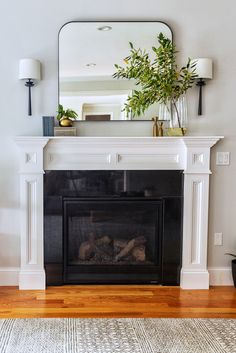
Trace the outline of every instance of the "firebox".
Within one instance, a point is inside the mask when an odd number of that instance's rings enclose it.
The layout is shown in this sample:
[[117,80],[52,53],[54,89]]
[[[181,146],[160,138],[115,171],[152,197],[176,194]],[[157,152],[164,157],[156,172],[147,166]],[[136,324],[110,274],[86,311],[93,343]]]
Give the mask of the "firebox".
[[152,283],[178,285],[181,265],[182,221],[183,186],[183,173],[179,171],[46,171],[44,185],[44,204],[45,264],[47,284],[118,283]]
[[64,201],[64,282],[69,283],[74,281],[95,283],[108,281],[113,283],[122,282],[160,282],[161,274],[161,246],[162,224],[162,200],[145,200],[141,199],[135,200],[129,198],[109,199],[94,199],[90,200],[75,198],[66,198]]

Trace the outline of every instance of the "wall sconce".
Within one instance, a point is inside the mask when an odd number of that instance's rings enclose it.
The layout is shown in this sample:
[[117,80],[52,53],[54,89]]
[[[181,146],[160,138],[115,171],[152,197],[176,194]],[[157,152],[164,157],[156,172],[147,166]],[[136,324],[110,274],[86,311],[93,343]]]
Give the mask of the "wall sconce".
[[194,62],[196,62],[196,73],[198,76],[196,85],[199,86],[199,94],[198,111],[198,115],[202,115],[202,88],[206,83],[205,84],[205,79],[212,79],[212,68],[213,64],[212,63],[212,59],[208,58],[196,58],[198,59],[193,59]]
[[33,59],[21,59],[19,63],[19,79],[24,80],[26,80],[25,86],[28,87],[28,115],[30,116],[32,115],[31,96],[31,87],[35,86],[34,80],[40,81],[41,77],[41,66],[40,61]]

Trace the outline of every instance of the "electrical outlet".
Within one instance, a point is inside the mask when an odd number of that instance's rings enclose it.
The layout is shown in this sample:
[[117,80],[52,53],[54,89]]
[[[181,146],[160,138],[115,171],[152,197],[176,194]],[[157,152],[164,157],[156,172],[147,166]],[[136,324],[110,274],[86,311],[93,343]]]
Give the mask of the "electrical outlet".
[[230,165],[230,152],[217,152],[216,157],[216,165]]
[[221,233],[215,233],[214,236],[214,245],[217,246],[222,246],[223,244],[223,234]]

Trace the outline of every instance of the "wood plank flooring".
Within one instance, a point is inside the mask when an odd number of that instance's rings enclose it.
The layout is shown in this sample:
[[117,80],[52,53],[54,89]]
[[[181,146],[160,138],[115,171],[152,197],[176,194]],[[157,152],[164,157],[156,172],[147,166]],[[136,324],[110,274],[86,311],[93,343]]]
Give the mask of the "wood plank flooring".
[[153,285],[81,285],[76,286],[48,287],[46,291],[35,290],[27,291],[20,291],[15,287],[0,287],[0,318],[59,317],[160,317],[191,318],[236,318],[236,289],[232,287],[211,287],[210,290],[183,290],[178,287],[164,287]]

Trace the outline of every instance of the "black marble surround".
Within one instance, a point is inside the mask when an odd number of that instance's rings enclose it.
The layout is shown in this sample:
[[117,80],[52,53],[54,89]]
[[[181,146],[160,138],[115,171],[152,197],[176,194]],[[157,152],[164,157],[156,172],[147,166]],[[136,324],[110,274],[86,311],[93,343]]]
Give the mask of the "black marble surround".
[[[143,170],[141,171],[46,171],[44,178],[44,254],[47,285],[61,285],[67,283],[156,283],[166,285],[179,285],[180,277],[182,245],[183,193],[183,171],[169,171]],[[146,247],[146,261],[139,263],[134,263],[129,257],[114,264],[109,257],[106,263],[96,262],[76,262],[74,253],[78,252],[78,243],[77,234],[81,233],[87,240],[92,229],[93,234],[99,239],[105,233],[110,235],[113,242],[119,234],[122,239],[125,235],[129,241],[132,237],[132,234],[145,236],[147,240]],[[70,229],[73,218],[76,226],[76,232]],[[87,223],[93,214],[91,225]],[[100,218],[96,218],[99,213]]]

